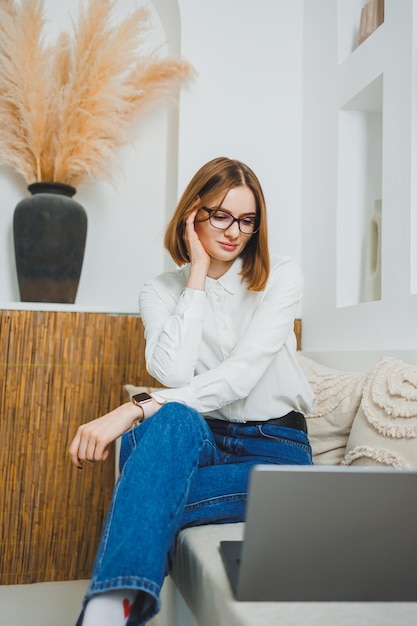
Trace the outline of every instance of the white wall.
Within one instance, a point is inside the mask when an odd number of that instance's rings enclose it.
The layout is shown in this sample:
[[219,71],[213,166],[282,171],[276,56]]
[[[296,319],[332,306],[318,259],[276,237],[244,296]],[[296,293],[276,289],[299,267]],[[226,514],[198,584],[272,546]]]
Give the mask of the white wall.
[[179,0],[181,14],[183,54],[193,61],[199,72],[197,85],[183,94],[180,115],[179,168],[179,191],[182,191],[197,168],[213,157],[226,156],[243,160],[256,172],[263,186],[269,209],[270,240],[272,252],[290,254],[301,261],[301,172],[302,0],[258,0],[254,2],[243,0],[212,0],[208,2],[196,2],[192,0]]
[[[115,189],[103,181],[91,183],[79,189],[75,198],[88,210],[89,226],[84,264],[76,304],[71,308],[128,312],[137,310],[137,295],[144,281],[171,265],[162,249],[163,229],[178,197],[197,168],[214,156],[224,155],[243,160],[253,167],[263,184],[270,211],[271,251],[281,253],[290,253],[301,262],[301,172],[302,0],[237,0],[201,2],[188,0],[154,0],[153,21],[155,27],[153,41],[166,42],[171,53],[180,51],[196,67],[198,74],[196,82],[182,90],[179,107],[179,130],[175,130],[175,114],[161,108],[141,125],[138,139],[118,154],[121,170],[116,174]],[[3,168],[0,172],[1,203],[0,224],[0,307],[20,306],[14,266],[11,225],[15,204],[27,194],[24,182]],[[75,11],[79,0],[68,0],[64,8],[51,0],[46,0],[45,7],[53,29],[68,24],[69,14]],[[122,16],[134,6],[131,0],[120,0],[119,11]]]

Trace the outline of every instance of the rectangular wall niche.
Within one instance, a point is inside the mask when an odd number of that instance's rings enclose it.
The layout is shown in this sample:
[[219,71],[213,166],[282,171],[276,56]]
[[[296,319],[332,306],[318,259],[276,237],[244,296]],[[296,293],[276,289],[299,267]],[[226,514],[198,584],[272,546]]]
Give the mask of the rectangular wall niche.
[[338,142],[338,188],[337,211],[337,306],[342,307],[381,299],[381,255],[382,183],[383,141],[383,76],[381,75],[339,109]]

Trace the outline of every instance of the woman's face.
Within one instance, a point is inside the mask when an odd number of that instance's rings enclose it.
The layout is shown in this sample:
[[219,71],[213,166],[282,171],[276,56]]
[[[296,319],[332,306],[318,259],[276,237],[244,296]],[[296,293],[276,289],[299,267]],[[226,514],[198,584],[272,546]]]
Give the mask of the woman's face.
[[[195,230],[204,248],[211,259],[208,275],[212,278],[218,278],[227,271],[234,261],[241,253],[250,239],[252,235],[242,233],[237,222],[233,222],[225,231],[213,226],[208,218],[210,213],[201,208],[197,214],[194,224]],[[206,209],[221,209],[235,218],[248,217],[243,224],[241,221],[241,228],[248,231],[248,225],[256,216],[256,202],[253,192],[246,186],[242,185],[229,190],[224,198],[220,197]],[[216,220],[217,225],[222,226],[221,220]]]

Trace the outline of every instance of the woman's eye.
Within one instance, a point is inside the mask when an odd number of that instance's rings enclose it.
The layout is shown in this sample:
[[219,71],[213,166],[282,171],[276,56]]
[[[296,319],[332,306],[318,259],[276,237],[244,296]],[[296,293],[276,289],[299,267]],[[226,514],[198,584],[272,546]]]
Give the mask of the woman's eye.
[[230,216],[226,214],[216,213],[214,213],[212,217],[214,219],[218,222],[221,222],[226,221],[230,219]]
[[247,218],[243,218],[242,220],[242,224],[245,226],[254,226],[255,224],[255,218],[249,217]]

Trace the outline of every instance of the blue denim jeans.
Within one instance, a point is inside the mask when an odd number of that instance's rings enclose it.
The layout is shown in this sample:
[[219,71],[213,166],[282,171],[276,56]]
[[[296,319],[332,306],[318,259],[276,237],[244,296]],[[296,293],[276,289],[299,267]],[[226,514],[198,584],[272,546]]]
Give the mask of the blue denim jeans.
[[[116,589],[136,589],[140,592],[127,622],[129,626],[142,626],[160,610],[160,589],[169,568],[169,556],[172,551],[176,536],[180,529],[201,524],[244,521],[250,470],[257,464],[312,464],[311,449],[307,435],[301,430],[266,423],[260,426],[249,426],[215,420],[207,420],[194,410],[180,403],[167,403],[154,416],[123,436],[120,461],[121,475],[115,488],[93,570],[91,582],[84,601],[84,605],[93,595]],[[76,625],[82,625],[83,612]]]

